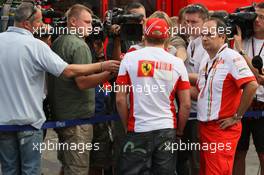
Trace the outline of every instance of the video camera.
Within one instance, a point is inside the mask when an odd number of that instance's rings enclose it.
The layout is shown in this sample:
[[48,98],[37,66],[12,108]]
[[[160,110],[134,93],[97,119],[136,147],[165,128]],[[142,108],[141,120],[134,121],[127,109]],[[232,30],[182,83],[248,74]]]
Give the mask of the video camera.
[[137,41],[141,41],[142,39],[143,31],[142,27],[143,28],[142,24],[140,24],[143,18],[143,15],[139,14],[129,14],[125,12],[126,11],[120,8],[112,8],[114,9],[108,11],[106,15],[106,19],[104,23],[105,32],[106,31],[108,36],[112,34],[110,33],[109,33],[111,26],[115,24],[120,25],[121,29],[120,34],[120,38],[123,40]]
[[106,31],[104,29],[103,23],[101,21],[97,16],[93,15],[92,18],[92,25],[93,29],[92,33],[88,36],[87,40],[92,41],[98,40],[103,41],[105,40],[106,36]]
[[253,6],[249,6],[236,9],[237,10],[233,13],[232,13],[225,17],[225,21],[228,27],[230,27],[231,31],[230,37],[229,35],[228,38],[233,38],[233,36],[237,34],[237,31],[236,26],[239,26],[241,30],[243,39],[250,38],[253,34],[254,33],[253,24],[257,16],[255,12],[255,4],[251,5]]
[[[238,33],[237,32],[236,25],[240,27],[241,28],[242,38],[243,39],[247,39],[253,36],[254,32],[254,22],[257,17],[257,15],[255,12],[255,4],[251,5],[253,6],[249,6],[236,9],[235,13],[233,13],[228,16],[227,25],[231,27],[231,37]],[[252,55],[255,57],[253,57],[251,62],[254,68],[258,69],[259,74],[263,75],[263,70],[262,72],[263,64],[263,60],[260,54],[263,48],[263,44],[260,51],[258,55]]]

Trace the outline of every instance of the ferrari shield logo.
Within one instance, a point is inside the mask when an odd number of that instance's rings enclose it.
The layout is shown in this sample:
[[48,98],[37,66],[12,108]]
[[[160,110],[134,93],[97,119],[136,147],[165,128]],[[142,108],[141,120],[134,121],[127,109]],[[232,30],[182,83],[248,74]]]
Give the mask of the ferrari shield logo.
[[141,59],[138,63],[138,77],[153,77],[154,73],[154,69],[155,63],[154,61],[142,60]]

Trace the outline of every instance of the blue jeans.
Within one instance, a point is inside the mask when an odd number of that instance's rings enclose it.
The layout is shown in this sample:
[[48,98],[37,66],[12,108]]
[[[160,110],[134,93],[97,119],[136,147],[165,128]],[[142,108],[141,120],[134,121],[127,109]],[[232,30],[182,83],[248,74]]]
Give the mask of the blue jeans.
[[43,140],[43,134],[42,130],[37,130],[33,131],[13,132],[0,132],[0,158],[1,168],[3,175],[40,175],[41,171],[41,154],[39,150],[33,149],[36,144],[40,144]]
[[136,133],[132,132],[128,133],[122,147],[120,159],[118,165],[118,175],[175,175],[176,168],[175,166],[176,164],[177,152],[167,148],[172,148],[171,145],[177,142],[176,135],[176,129],[162,129],[153,131]]

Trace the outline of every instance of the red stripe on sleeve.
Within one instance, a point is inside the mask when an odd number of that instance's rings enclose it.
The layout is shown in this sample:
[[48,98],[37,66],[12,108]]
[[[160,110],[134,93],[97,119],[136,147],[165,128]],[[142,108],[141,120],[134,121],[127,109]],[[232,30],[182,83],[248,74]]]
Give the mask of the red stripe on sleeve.
[[130,82],[128,73],[124,74],[126,75],[119,75],[116,80],[116,83],[119,85],[129,85]]
[[247,83],[252,81],[256,81],[256,78],[253,76],[249,77],[247,77],[236,80],[236,83],[239,88],[241,88],[241,86]]
[[180,77],[177,83],[177,90],[183,90],[190,89],[190,83],[187,81],[182,81],[181,77]]

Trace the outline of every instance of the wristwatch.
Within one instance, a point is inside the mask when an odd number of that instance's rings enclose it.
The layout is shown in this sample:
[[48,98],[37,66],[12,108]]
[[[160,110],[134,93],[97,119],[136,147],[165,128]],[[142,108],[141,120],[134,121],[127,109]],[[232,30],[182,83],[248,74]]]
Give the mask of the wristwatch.
[[235,113],[233,118],[236,120],[240,120],[244,117],[241,115],[242,116],[238,116],[237,112],[236,115]]
[[241,50],[240,49],[239,54],[243,56],[247,55],[244,50]]

